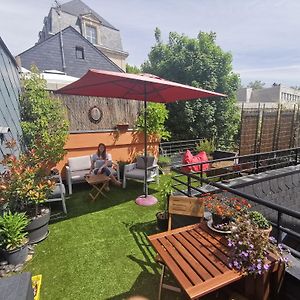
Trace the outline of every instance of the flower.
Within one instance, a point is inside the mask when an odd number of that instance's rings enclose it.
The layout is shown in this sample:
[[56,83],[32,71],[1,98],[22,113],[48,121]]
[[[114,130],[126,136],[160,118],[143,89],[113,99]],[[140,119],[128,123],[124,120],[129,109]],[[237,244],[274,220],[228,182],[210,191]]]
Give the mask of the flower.
[[252,222],[248,214],[240,215],[231,223],[231,233],[228,237],[227,244],[231,251],[231,255],[229,261],[229,266],[241,271],[251,274],[261,274],[269,269],[269,265],[267,259],[267,254],[270,252],[274,253],[279,259],[287,265],[287,258],[283,254],[283,249],[281,245],[277,245],[274,237],[269,237],[269,234],[265,231],[261,230],[257,225]]
[[249,203],[245,199],[238,197],[228,197],[225,193],[222,193],[218,194],[205,194],[202,198],[205,202],[205,207],[212,213],[219,215],[223,217],[234,217],[240,214],[245,212],[247,209],[251,207]]
[[38,205],[46,200],[54,185],[54,181],[48,179],[46,176],[42,165],[38,163],[33,163],[35,152],[33,151],[28,151],[27,153],[21,154],[18,159],[14,155],[10,155],[0,162],[6,168],[4,173],[0,174],[0,204],[3,205],[7,202],[11,211],[24,211],[31,205]]

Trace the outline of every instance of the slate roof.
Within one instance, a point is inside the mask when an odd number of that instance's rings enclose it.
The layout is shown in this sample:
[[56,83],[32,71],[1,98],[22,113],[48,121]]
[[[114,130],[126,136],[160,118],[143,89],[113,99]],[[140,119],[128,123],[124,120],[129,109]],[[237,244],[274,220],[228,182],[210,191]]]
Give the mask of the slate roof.
[[112,29],[120,31],[112,25],[97,13],[84,3],[80,0],[72,0],[72,1],[65,3],[61,5],[61,9],[62,11],[70,14],[76,16],[84,15],[90,13],[91,13],[99,19],[103,25]]
[[[66,67],[65,71],[68,76],[80,77],[85,74],[91,68],[103,70],[121,72],[125,72],[105,55],[105,54],[86,39],[77,31],[71,26],[69,26],[62,31],[65,61]],[[58,33],[44,41],[39,43],[20,54],[21,62],[22,67],[29,69],[33,63],[42,71],[52,69],[63,71],[62,62],[62,55],[60,45],[59,33]],[[83,47],[85,59],[76,59],[75,47]]]
[[4,42],[0,36],[0,48],[2,48],[4,52],[8,55],[15,66],[16,67],[18,67],[14,57],[13,56],[9,50]]

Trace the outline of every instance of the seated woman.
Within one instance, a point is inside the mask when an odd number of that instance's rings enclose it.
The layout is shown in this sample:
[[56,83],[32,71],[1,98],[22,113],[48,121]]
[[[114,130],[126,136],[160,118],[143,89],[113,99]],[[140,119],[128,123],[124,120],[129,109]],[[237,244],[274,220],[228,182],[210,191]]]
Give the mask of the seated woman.
[[97,152],[93,155],[91,159],[91,163],[90,174],[94,174],[95,175],[99,174],[103,174],[111,178],[111,181],[116,185],[120,187],[122,183],[118,181],[112,173],[110,169],[108,167],[109,160],[107,159],[106,146],[102,143],[101,142],[98,146]]

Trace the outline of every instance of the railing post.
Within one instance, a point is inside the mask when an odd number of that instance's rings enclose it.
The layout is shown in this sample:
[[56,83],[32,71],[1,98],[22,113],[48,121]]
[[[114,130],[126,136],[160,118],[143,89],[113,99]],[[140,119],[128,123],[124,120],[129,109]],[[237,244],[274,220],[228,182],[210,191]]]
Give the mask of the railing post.
[[203,180],[202,182],[203,176],[203,164],[201,163],[200,167],[201,173],[200,172],[201,183],[201,187],[203,184]]
[[282,217],[282,213],[278,211],[277,220],[277,243],[281,243],[282,241],[282,231],[280,229]]
[[191,177],[187,175],[188,181],[188,195],[190,198],[192,194],[191,191]]
[[259,172],[259,155],[256,155],[255,158],[255,174],[258,174]]

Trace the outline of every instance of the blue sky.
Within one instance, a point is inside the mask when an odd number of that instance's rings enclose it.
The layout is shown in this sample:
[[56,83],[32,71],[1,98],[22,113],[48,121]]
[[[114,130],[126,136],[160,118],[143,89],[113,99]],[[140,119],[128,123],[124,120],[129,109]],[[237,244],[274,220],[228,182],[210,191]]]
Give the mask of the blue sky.
[[[294,0],[165,0],[82,0],[88,5],[121,31],[124,51],[129,51],[128,64],[139,65],[147,59],[147,55],[154,43],[154,27],[159,27],[162,32],[163,39],[166,40],[170,31],[175,31],[191,37],[196,37],[199,31],[215,31],[217,35],[217,42],[223,50],[232,52],[234,71],[240,74],[243,84],[247,84],[249,81],[260,80],[270,85],[274,82],[286,85],[300,85],[300,1]],[[43,19],[47,14],[54,0],[12,0],[6,1],[2,0],[0,8],[0,35],[10,50],[15,55],[33,46],[42,27]]]

